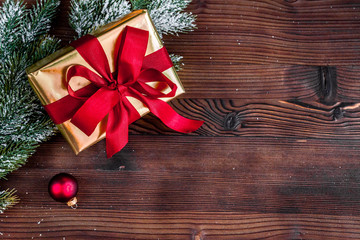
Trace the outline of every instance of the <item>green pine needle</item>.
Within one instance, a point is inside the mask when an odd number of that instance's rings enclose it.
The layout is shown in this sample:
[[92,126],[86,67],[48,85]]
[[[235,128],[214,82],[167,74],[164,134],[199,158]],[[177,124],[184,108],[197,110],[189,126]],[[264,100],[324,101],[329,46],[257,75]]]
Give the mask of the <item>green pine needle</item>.
[[182,62],[183,56],[172,54],[168,55],[170,56],[170,58],[172,61],[176,71],[178,71],[182,70],[182,66],[184,65]]
[[130,5],[128,1],[124,0],[71,0],[71,9],[69,17],[69,24],[75,31],[78,35],[80,37],[93,31],[99,27],[111,22],[130,12]]
[[8,190],[1,191],[0,194],[0,213],[3,213],[7,208],[11,207],[17,203],[18,203],[20,199],[19,200],[18,196],[14,195],[16,192],[16,190],[12,189],[13,190],[6,189]]
[[196,17],[191,13],[185,11],[185,10],[191,2],[191,0],[133,0],[132,4],[134,10],[136,9],[145,8],[148,10],[156,28],[160,35],[160,36],[169,34],[173,35],[177,35],[180,33],[185,33],[191,31],[196,27],[195,23]]
[[[0,179],[5,179],[6,175],[17,169],[25,164],[29,156],[33,154],[39,143],[48,139],[55,131],[54,126],[47,115],[43,110],[39,101],[29,84],[25,71],[27,67],[55,51],[59,46],[59,41],[46,35],[50,28],[51,21],[54,17],[60,2],[59,0],[39,0],[31,9],[27,8],[23,1],[6,0],[2,5],[0,9],[0,123]],[[0,192],[0,210],[3,211],[8,207],[16,203],[18,199],[14,194],[15,190],[7,191]]]
[[132,9],[146,9],[149,4],[151,4],[151,0],[131,0]]

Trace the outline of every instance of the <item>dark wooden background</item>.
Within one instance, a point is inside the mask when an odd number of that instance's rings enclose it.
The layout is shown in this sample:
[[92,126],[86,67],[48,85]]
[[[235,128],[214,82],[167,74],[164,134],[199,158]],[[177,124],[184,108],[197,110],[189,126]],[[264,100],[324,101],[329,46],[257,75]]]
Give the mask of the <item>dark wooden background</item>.
[[[356,0],[275,0],[250,1],[246,0],[194,0],[188,10],[198,15],[196,32],[178,37],[166,37],[165,42],[169,52],[183,55],[185,67],[179,74],[188,93],[170,103],[183,116],[206,120],[204,127],[192,134],[182,135],[165,128],[155,117],[148,115],[130,126],[131,134],[129,144],[111,159],[106,159],[104,140],[76,157],[61,136],[56,136],[41,146],[26,166],[8,176],[10,180],[1,182],[1,187],[15,187],[21,199],[20,203],[0,216],[0,237],[7,239],[188,239],[198,240],[215,239],[360,239],[360,1]],[[52,200],[48,194],[47,187],[50,178],[61,171],[73,174],[79,181],[79,208],[75,210]],[[54,34],[67,42],[74,34],[67,24],[68,1],[63,0]]]

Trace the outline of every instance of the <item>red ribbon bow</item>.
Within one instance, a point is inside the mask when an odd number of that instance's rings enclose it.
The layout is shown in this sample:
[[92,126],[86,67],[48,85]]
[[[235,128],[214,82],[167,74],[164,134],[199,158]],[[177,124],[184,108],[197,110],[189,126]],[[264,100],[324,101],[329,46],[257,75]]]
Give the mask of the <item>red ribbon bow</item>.
[[[204,122],[185,118],[176,113],[168,104],[157,98],[174,96],[178,87],[161,72],[173,66],[165,47],[145,57],[149,35],[148,31],[127,26],[117,40],[114,52],[116,71],[112,73],[105,53],[97,38],[87,35],[71,44],[85,60],[97,73],[81,65],[72,65],[67,71],[66,82],[69,95],[55,102],[45,106],[45,108],[54,122],[60,124],[71,118],[71,122],[86,134],[91,135],[100,121],[108,116],[106,132],[106,145],[108,159],[126,145],[128,141],[128,125],[141,117],[126,97],[133,97],[139,100],[168,127],[179,132],[188,133],[197,130]],[[68,85],[73,76],[82,76],[92,83],[76,92]],[[166,85],[172,90],[166,94],[149,86],[148,82],[159,82]]]

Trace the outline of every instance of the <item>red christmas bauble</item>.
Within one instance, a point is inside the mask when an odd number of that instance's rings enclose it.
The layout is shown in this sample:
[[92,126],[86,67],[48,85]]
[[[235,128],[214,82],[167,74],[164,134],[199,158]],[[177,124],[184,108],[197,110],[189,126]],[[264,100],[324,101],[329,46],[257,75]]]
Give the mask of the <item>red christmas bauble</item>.
[[51,197],[56,201],[63,202],[67,202],[69,206],[75,206],[77,201],[76,199],[76,195],[78,191],[78,185],[77,181],[72,175],[65,173],[59,173],[52,178],[49,183],[48,190]]

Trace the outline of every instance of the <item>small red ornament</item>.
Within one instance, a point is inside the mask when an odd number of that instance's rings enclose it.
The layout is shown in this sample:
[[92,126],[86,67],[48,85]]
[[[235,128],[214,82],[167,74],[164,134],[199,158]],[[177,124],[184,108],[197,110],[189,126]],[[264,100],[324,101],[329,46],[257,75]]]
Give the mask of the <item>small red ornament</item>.
[[73,208],[77,208],[77,202],[76,195],[78,191],[78,185],[77,181],[72,175],[65,173],[59,173],[52,178],[49,183],[48,190],[51,197],[56,201],[63,202],[67,202],[67,205]]

